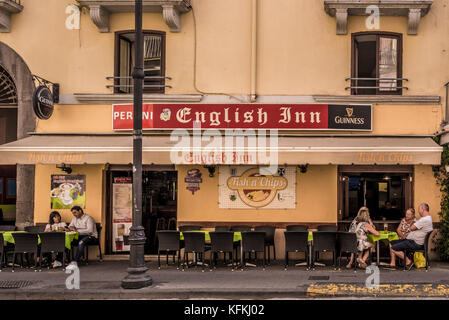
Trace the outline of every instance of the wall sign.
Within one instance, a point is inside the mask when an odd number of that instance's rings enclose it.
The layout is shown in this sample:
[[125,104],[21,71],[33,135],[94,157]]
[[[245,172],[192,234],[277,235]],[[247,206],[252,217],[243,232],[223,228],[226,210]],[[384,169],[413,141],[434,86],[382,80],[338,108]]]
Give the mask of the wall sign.
[[[290,130],[294,129],[303,130],[337,130],[372,131],[372,105],[336,105],[314,104],[181,104],[143,104],[143,130],[158,129],[192,129],[195,123],[201,123],[201,129],[271,129]],[[133,105],[112,105],[113,130],[132,130],[133,124]]]
[[296,166],[291,166],[279,168],[278,173],[274,175],[267,173],[261,172],[258,167],[239,166],[233,167],[221,166],[219,169],[219,208],[226,209],[252,209],[256,208],[265,209],[296,209]]
[[129,236],[130,228],[132,225],[132,177],[115,177],[112,185],[113,201],[112,207],[113,215],[113,243],[112,247],[114,252],[130,251]]
[[86,205],[86,175],[51,175],[51,209],[71,209],[73,206],[77,205],[84,209]]
[[53,112],[54,108],[53,94],[48,87],[44,86],[39,86],[35,91],[33,99],[33,108],[36,115],[39,119],[46,120],[50,118]]
[[202,181],[201,175],[202,175],[199,169],[190,169],[192,170],[188,170],[187,175],[185,178],[185,183],[186,181],[187,185],[186,189],[192,192],[193,195],[194,193],[194,192],[200,189],[199,186],[199,185]]

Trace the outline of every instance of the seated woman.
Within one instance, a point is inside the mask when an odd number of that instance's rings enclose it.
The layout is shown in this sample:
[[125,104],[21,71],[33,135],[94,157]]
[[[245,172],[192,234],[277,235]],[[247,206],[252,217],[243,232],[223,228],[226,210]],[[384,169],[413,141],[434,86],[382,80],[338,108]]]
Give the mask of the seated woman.
[[[367,266],[366,261],[374,246],[373,244],[367,241],[367,234],[371,233],[379,237],[379,232],[375,228],[370,218],[369,209],[366,207],[361,207],[356,217],[351,224],[349,231],[356,233],[357,237],[358,256],[357,258],[358,266],[361,268],[366,268]],[[350,269],[353,262],[354,254],[351,254],[350,260],[346,268]]]
[[[49,224],[46,225],[45,232],[51,232],[54,230],[61,230],[58,228],[62,228],[63,230],[67,229],[67,225],[66,223],[61,221],[61,216],[58,211],[54,211],[50,213]],[[62,265],[63,254],[61,252],[57,254],[57,256],[52,265],[53,268],[61,267]]]
[[56,228],[63,228],[63,229],[67,228],[67,224],[65,222],[61,222],[61,216],[58,211],[54,211],[50,213],[49,224],[46,225],[45,232],[50,232],[54,230],[54,229],[59,230]]
[[[408,234],[411,232],[411,226],[417,221],[415,215],[415,211],[413,208],[409,208],[406,212],[405,217],[401,220],[400,224],[397,229],[397,233],[400,239],[406,239]],[[395,254],[390,251],[391,259],[390,263],[390,267],[395,267]],[[390,243],[390,247],[391,249],[391,245]]]

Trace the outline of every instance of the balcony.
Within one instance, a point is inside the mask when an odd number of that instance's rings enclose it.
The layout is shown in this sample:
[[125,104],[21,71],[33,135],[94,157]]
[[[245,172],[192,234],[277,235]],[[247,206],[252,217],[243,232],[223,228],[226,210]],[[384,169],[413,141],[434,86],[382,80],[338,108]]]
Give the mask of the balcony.
[[[109,20],[110,14],[117,13],[129,13],[134,12],[135,0],[76,0],[83,6],[89,8],[91,19],[98,28],[100,32],[105,33],[110,31]],[[180,32],[181,28],[181,22],[180,15],[191,10],[190,0],[143,0],[143,12],[162,12],[163,17],[171,32]]]
[[433,2],[433,0],[324,0],[324,8],[327,14],[333,17],[336,17],[337,23],[337,35],[343,35],[347,34],[347,22],[348,16],[367,16],[372,14],[372,10],[366,13],[367,6],[376,5],[379,9],[380,16],[401,16],[408,17],[408,35],[417,35],[420,19],[428,13]]
[[23,10],[23,6],[21,4],[21,0],[0,0],[0,32],[3,33],[7,33],[11,32],[11,14],[18,13],[19,13]]

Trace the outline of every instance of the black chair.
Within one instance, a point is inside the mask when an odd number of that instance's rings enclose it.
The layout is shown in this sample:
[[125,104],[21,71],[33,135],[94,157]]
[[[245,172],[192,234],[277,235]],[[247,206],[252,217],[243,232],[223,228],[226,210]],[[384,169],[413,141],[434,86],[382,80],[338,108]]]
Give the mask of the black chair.
[[212,262],[214,259],[214,268],[216,268],[216,259],[215,255],[218,253],[224,253],[224,262],[226,265],[226,253],[230,253],[230,257],[232,265],[232,270],[233,272],[234,260],[233,252],[234,250],[234,236],[233,232],[225,231],[221,232],[220,230],[215,232],[210,232],[211,244],[210,265],[210,269],[212,272]]
[[[428,254],[429,248],[429,240],[431,233],[432,235],[433,230],[429,232],[428,232],[425,237],[424,244],[422,249],[413,250],[405,250],[404,253],[404,258],[408,255],[409,254],[417,252],[419,252],[423,253],[426,261],[426,272],[427,272],[430,265],[429,264],[429,258]],[[406,266],[405,258],[404,261],[404,270],[408,269],[407,268],[407,264]]]
[[253,231],[258,231],[265,232],[265,247],[268,247],[268,265],[270,265],[270,246],[273,246],[274,256],[273,260],[275,261],[276,259],[275,240],[275,232],[276,228],[272,226],[256,226]]
[[201,226],[196,226],[190,225],[188,226],[181,226],[178,228],[180,232],[191,231],[196,231],[201,230]]
[[285,239],[285,270],[287,270],[289,262],[288,253],[291,252],[304,252],[306,260],[307,265],[307,269],[309,269],[309,253],[308,236],[308,232],[300,231],[284,231]]
[[[15,244],[14,246],[12,266],[12,272],[14,272],[14,267],[16,259],[16,254],[21,254],[21,267],[23,267],[23,254],[33,254],[35,262],[35,268],[37,267],[37,263],[38,241],[38,235],[30,233],[13,233],[12,235],[14,239]],[[35,269],[36,273],[37,269]]]
[[163,250],[166,254],[166,262],[168,267],[169,262],[168,257],[169,253],[173,252],[173,264],[175,261],[175,255],[178,251],[178,263],[177,268],[179,271],[180,265],[180,255],[181,247],[180,236],[180,232],[171,230],[167,231],[157,231],[158,245],[158,269],[161,269],[160,254]]
[[354,266],[354,271],[358,270],[357,269],[357,257],[358,253],[357,242],[357,237],[355,233],[349,232],[338,232],[337,235],[337,250],[339,254],[339,269],[341,269],[341,265],[342,253],[353,254],[354,256],[353,260]]
[[308,226],[302,225],[290,225],[286,226],[286,231],[291,232],[289,231],[302,232],[307,232],[308,230]]
[[[4,240],[3,235],[4,234],[0,233],[0,273],[2,270],[6,255],[5,252]],[[5,265],[6,267],[6,263],[5,261]]]
[[32,233],[38,233],[36,234],[43,233],[45,230],[45,226],[28,226],[26,227],[25,228],[25,232]]
[[65,270],[66,253],[65,240],[65,232],[43,232],[38,234],[41,240],[40,255],[40,261],[39,265],[40,265],[39,271],[41,271],[42,267],[43,253],[63,253],[62,266],[63,270]]
[[[99,253],[100,261],[102,261],[101,241],[101,235],[102,227],[100,223],[96,223],[96,227],[98,236],[96,239],[84,246],[83,259],[84,257],[85,264],[88,265],[89,252],[88,248],[92,246],[97,246],[99,250]],[[73,261],[73,251],[74,253],[73,247],[78,245],[79,241],[80,240],[75,240],[72,244],[71,253],[72,259]]]
[[241,263],[242,263],[242,271],[245,266],[245,252],[254,252],[257,261],[257,252],[263,252],[263,270],[265,270],[265,257],[266,259],[265,250],[265,232],[255,231],[251,232],[242,232],[242,249],[243,255]]
[[16,226],[6,225],[0,225],[0,231],[16,231]]
[[321,252],[333,252],[333,265],[336,270],[336,232],[321,231],[313,232],[313,246],[312,253],[313,251],[312,258],[313,256],[312,264],[312,268],[315,268],[315,254],[319,254]]
[[197,232],[183,232],[185,246],[184,249],[184,257],[183,272],[184,270],[184,264],[187,268],[189,267],[188,262],[188,254],[193,252],[194,256],[194,263],[195,267],[197,266],[198,258],[199,253],[202,261],[202,272],[204,272],[204,265],[205,267],[204,259],[204,255],[206,250],[205,241],[205,234]]
[[227,232],[231,231],[231,227],[229,226],[216,226],[215,228],[215,232]]
[[232,226],[230,231],[237,232],[248,232],[252,231],[252,230],[251,226],[244,225],[240,225],[238,226]]
[[317,228],[318,231],[337,232],[338,230],[338,229],[336,225],[319,225]]

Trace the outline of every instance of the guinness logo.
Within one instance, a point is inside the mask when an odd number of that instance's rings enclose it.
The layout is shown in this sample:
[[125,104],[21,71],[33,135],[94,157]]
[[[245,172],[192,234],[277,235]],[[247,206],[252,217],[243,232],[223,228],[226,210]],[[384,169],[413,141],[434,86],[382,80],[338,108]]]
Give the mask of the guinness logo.
[[354,114],[353,113],[354,109],[352,107],[350,108],[346,108],[346,112],[349,118],[350,117]]

